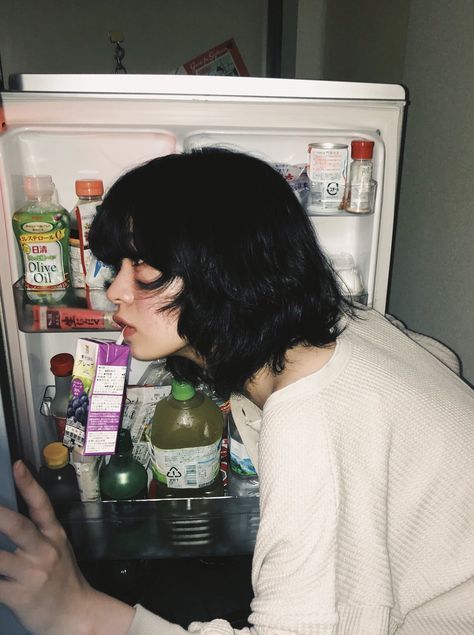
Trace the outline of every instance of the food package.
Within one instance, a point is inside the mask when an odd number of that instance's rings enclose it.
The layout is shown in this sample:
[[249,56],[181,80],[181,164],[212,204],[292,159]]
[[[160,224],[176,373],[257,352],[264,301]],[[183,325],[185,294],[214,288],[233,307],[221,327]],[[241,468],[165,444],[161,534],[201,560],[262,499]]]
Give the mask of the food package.
[[71,391],[67,414],[66,427],[63,442],[67,447],[84,446],[83,455],[114,454],[118,430],[120,425],[124,399],[125,386],[130,357],[129,346],[111,341],[88,338],[79,338],[77,345],[71,385]]

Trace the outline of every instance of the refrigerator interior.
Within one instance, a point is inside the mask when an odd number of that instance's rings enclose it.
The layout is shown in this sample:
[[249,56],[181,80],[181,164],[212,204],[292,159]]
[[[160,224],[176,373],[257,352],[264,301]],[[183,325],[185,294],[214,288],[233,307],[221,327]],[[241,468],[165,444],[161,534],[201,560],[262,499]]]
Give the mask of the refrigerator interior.
[[[40,406],[46,387],[54,382],[48,362],[55,353],[68,352],[74,355],[78,336],[116,339],[118,332],[23,332],[18,327],[12,285],[22,276],[22,264],[12,228],[11,216],[24,202],[22,179],[26,174],[50,174],[57,188],[59,201],[69,211],[75,203],[74,180],[81,178],[101,178],[106,189],[126,170],[153,157],[204,146],[219,146],[241,150],[273,163],[306,164],[308,143],[327,142],[350,144],[353,138],[374,140],[374,179],[378,182],[374,213],[367,215],[341,213],[310,216],[321,244],[328,255],[348,253],[353,256],[367,294],[367,303],[381,311],[385,310],[403,109],[402,88],[398,99],[384,99],[379,87],[373,100],[368,89],[366,98],[350,99],[350,85],[336,98],[311,97],[306,94],[316,82],[281,80],[277,96],[233,95],[220,88],[219,78],[213,78],[213,90],[197,95],[190,92],[134,95],[124,94],[21,92],[4,93],[3,98],[7,129],[0,137],[0,239],[5,247],[0,253],[1,291],[4,310],[11,376],[18,425],[25,458],[39,467],[43,445],[53,439],[40,412]],[[113,513],[96,504],[90,504],[89,517],[113,524]],[[133,360],[129,380],[132,385],[141,376],[148,363]],[[237,185],[229,173],[229,196]],[[184,189],[175,195],[193,197]],[[175,500],[177,510],[188,503]],[[232,217],[222,219],[232,228]],[[186,78],[174,78],[181,87]],[[300,88],[304,97],[297,97]]]

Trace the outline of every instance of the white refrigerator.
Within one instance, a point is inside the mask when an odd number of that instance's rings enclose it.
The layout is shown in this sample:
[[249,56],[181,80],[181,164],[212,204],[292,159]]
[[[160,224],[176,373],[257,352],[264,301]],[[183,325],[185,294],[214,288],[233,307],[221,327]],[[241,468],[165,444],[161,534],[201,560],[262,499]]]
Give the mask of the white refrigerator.
[[[386,309],[401,142],[404,118],[405,90],[397,85],[231,77],[110,75],[21,75],[12,78],[10,89],[1,95],[5,126],[0,136],[0,284],[3,333],[6,351],[6,369],[2,381],[12,398],[15,421],[10,422],[11,434],[16,435],[22,456],[37,468],[40,464],[42,446],[50,440],[40,408],[46,387],[54,382],[48,361],[54,354],[65,351],[74,355],[78,336],[116,337],[115,332],[29,331],[22,323],[22,290],[13,288],[22,275],[22,265],[12,228],[12,213],[24,203],[22,176],[29,174],[50,174],[54,180],[61,205],[71,211],[76,199],[73,182],[80,178],[101,178],[106,188],[128,168],[156,156],[202,146],[217,145],[246,151],[274,164],[301,165],[306,163],[309,143],[333,143],[349,145],[354,138],[374,141],[373,177],[377,184],[373,214],[352,214],[339,211],[310,215],[321,244],[328,255],[351,254],[366,293],[365,303],[383,313]],[[111,522],[106,505],[85,504],[68,519],[79,528],[86,517]],[[241,500],[238,507],[227,506],[226,513],[235,514],[233,526],[255,522],[255,516],[247,515]],[[171,513],[201,512],[202,502],[175,502]],[[142,374],[146,364],[132,361],[130,384]],[[140,503],[134,507],[135,514],[147,516],[151,509]],[[192,193],[184,187],[175,195],[188,197],[192,206]],[[229,197],[236,186],[232,174],[228,174]],[[221,221],[231,228],[233,219],[223,217]]]

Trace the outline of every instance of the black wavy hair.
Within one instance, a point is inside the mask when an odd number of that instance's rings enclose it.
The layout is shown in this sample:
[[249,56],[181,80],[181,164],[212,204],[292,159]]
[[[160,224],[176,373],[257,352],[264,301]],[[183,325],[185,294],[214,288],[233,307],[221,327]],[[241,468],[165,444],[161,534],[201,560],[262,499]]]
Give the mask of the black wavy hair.
[[[179,308],[178,332],[205,361],[204,378],[222,395],[243,390],[244,384],[265,366],[277,374],[284,368],[286,350],[301,343],[322,347],[334,341],[339,333],[339,317],[350,309],[340,291],[331,267],[319,246],[310,220],[286,181],[269,164],[248,155],[217,148],[206,148],[154,159],[126,173],[110,188],[93,222],[89,236],[90,247],[97,258],[118,268],[123,258],[142,260],[162,272],[162,276],[148,287],[151,293],[178,277],[182,279],[182,289],[168,308]],[[193,382],[198,376],[197,370],[188,360],[169,360],[174,373]]]

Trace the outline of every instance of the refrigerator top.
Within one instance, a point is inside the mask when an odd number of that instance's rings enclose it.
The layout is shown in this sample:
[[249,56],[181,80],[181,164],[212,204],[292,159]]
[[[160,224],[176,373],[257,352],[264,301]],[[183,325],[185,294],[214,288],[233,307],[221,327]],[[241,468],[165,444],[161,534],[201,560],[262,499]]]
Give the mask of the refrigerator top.
[[256,97],[298,99],[341,99],[406,101],[405,89],[401,85],[292,79],[283,79],[252,77],[234,77],[182,75],[148,75],[100,74],[16,74],[9,77],[9,92],[22,92],[128,95],[132,94],[153,95],[176,95]]

